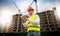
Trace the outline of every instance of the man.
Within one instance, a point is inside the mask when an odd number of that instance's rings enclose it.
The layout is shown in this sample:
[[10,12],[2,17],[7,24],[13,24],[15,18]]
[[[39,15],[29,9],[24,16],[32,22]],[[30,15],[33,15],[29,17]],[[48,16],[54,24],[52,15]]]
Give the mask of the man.
[[34,9],[31,7],[29,7],[27,11],[28,11],[29,15],[29,17],[25,19],[28,20],[26,22],[27,28],[27,32],[28,32],[27,36],[40,36],[40,19],[38,15],[36,14],[34,14]]

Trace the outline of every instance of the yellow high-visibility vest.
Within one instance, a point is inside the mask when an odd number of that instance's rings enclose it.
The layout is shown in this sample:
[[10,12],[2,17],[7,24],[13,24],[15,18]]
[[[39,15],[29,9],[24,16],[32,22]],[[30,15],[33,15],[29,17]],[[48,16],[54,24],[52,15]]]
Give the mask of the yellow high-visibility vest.
[[[33,24],[31,23],[27,20],[26,23],[28,23],[27,26],[27,32],[32,30],[35,31],[40,31],[40,24]],[[27,19],[31,20],[36,20],[36,14],[34,14],[32,15]]]

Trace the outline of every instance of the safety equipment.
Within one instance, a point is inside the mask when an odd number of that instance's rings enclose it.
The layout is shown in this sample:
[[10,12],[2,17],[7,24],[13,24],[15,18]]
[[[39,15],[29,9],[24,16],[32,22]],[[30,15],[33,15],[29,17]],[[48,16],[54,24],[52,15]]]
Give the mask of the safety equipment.
[[34,11],[34,10],[30,5],[27,11]]
[[36,15],[35,14],[31,15],[28,19],[30,19],[25,22],[28,23],[27,26],[27,32],[32,31],[40,31],[40,24],[33,24],[28,21],[31,20],[36,20]]

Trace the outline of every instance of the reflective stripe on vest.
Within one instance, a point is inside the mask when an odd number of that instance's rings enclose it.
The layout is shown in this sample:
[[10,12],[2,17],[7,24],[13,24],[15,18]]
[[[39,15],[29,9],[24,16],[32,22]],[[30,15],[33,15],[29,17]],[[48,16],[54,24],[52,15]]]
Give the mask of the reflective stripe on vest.
[[[31,30],[38,31],[40,31],[40,24],[36,24],[28,23],[27,28],[27,32]],[[36,20],[36,15],[34,14],[32,15],[27,19],[33,20]]]
[[41,27],[35,26],[30,26],[26,28],[32,27],[39,28]]

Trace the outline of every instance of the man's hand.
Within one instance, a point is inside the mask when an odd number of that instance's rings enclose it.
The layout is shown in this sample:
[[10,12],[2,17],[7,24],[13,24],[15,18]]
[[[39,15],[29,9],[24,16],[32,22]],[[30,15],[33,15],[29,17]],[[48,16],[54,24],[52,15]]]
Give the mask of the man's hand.
[[28,18],[24,18],[27,20],[28,20]]
[[21,18],[22,19],[20,20],[24,22],[29,19],[25,16],[22,16]]

